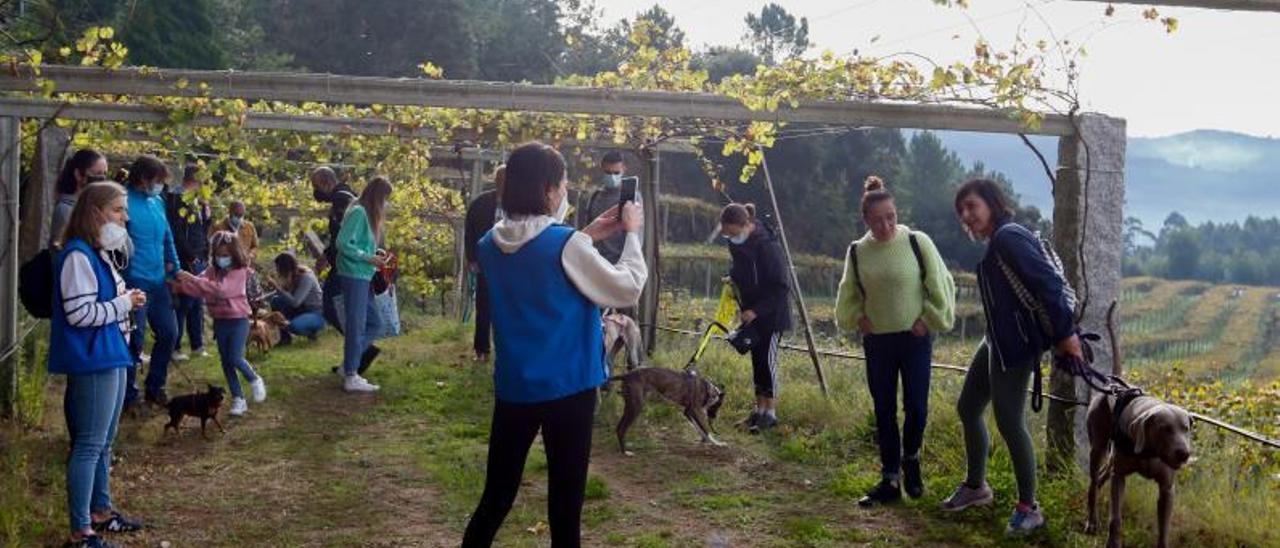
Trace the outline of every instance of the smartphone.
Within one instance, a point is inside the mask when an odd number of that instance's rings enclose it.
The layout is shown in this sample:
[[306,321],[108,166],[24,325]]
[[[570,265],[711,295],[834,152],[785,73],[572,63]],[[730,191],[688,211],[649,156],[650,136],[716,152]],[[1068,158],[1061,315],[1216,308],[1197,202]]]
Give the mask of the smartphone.
[[622,208],[628,201],[635,201],[636,197],[636,192],[638,184],[638,177],[630,176],[632,177],[624,177],[621,182],[621,188],[619,206],[619,212]]

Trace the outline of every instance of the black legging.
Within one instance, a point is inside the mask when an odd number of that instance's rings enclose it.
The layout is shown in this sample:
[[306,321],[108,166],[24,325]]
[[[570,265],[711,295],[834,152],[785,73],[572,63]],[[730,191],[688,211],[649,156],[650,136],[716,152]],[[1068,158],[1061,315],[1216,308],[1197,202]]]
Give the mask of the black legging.
[[475,313],[475,330],[473,340],[473,349],[478,354],[489,354],[491,347],[490,341],[491,333],[491,314],[488,283],[483,273],[476,273]]
[[537,404],[519,405],[495,401],[489,446],[485,487],[480,502],[469,523],[462,544],[464,548],[490,546],[503,521],[511,508],[520,485],[528,452],[536,435],[541,429],[548,466],[548,515],[553,548],[574,548],[580,546],[580,521],[588,470],[592,435],[592,422],[597,403],[596,391],[592,389],[559,399]]

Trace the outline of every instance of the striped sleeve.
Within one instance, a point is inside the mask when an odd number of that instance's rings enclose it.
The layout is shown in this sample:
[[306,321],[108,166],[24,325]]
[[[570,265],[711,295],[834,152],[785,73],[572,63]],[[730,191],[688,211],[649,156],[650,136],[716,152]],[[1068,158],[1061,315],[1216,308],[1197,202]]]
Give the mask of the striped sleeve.
[[69,325],[76,327],[95,327],[119,323],[126,320],[132,302],[127,294],[122,294],[110,301],[98,301],[98,280],[87,255],[78,251],[73,251],[65,258],[60,277],[60,287],[63,298],[62,306]]

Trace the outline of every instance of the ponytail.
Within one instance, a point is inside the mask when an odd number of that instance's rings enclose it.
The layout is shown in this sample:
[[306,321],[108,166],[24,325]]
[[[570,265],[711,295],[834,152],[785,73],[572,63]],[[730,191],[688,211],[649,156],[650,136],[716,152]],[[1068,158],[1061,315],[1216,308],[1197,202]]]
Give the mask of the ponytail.
[[756,221],[756,205],[749,203],[744,204],[736,203],[730,203],[723,208],[720,215],[720,225],[732,225],[743,226]]

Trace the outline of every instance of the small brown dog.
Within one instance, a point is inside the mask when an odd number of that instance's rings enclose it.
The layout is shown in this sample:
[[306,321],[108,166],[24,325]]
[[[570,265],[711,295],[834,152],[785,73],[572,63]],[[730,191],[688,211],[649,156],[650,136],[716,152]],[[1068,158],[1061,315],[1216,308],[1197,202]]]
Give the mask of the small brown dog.
[[724,444],[713,437],[714,429],[712,425],[724,400],[724,389],[693,371],[682,372],[658,367],[641,367],[620,375],[612,377],[608,381],[622,381],[622,392],[625,404],[623,415],[616,428],[620,451],[627,456],[633,455],[626,448],[626,433],[642,411],[647,393],[656,393],[682,409],[684,417],[700,434],[702,442],[720,446]]
[[1110,518],[1107,547],[1121,547],[1122,525],[1121,510],[1126,476],[1135,472],[1159,484],[1158,511],[1158,546],[1166,547],[1172,510],[1175,473],[1187,463],[1191,455],[1191,416],[1183,409],[1134,390],[1116,395],[1100,394],[1094,397],[1089,406],[1086,422],[1090,443],[1090,482],[1088,491],[1086,533],[1095,533],[1098,529],[1096,502],[1098,490],[1110,477],[1111,483]]
[[201,418],[201,435],[207,439],[206,428],[207,421],[212,420],[218,427],[221,433],[225,434],[225,430],[218,419],[217,414],[224,400],[225,393],[222,388],[209,384],[206,392],[192,394],[170,399],[167,405],[171,421],[165,425],[165,433],[172,429],[176,434],[182,420],[186,415]]
[[262,353],[267,353],[280,342],[281,336],[280,330],[288,327],[289,323],[288,319],[280,312],[272,312],[260,311],[250,323],[249,343],[254,346]]

